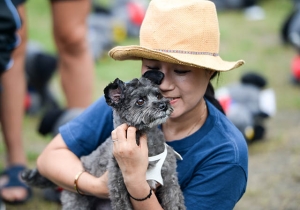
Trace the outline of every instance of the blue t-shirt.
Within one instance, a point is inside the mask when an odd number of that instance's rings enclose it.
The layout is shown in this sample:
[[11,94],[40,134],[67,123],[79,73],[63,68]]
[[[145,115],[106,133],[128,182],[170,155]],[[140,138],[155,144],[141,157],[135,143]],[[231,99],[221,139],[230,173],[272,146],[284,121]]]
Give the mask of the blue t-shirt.
[[[248,165],[248,151],[246,142],[243,136],[237,128],[218,110],[207,100],[207,106],[209,114],[205,123],[198,131],[187,137],[178,141],[166,142],[184,158],[178,161],[177,169],[179,181],[185,200],[185,204],[188,210],[208,209],[219,210],[233,209],[235,205],[245,192],[247,183]],[[113,129],[112,109],[106,103],[104,97],[101,97],[80,116],[60,128],[60,132],[69,149],[79,157],[90,153],[98,147],[110,134]]]

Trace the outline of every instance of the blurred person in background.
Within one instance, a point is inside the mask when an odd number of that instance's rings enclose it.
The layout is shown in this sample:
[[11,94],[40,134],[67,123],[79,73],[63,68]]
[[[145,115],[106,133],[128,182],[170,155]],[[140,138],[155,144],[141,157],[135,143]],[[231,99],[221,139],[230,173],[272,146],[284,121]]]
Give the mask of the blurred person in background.
[[52,0],[51,3],[53,23],[54,37],[58,52],[59,60],[59,71],[61,78],[62,86],[66,97],[67,107],[70,108],[84,108],[91,104],[93,95],[94,75],[94,62],[87,41],[87,18],[90,12],[91,4],[90,0],[79,0],[75,1],[61,0]]
[[[8,0],[0,0],[0,61],[1,83],[1,117],[2,131],[4,136],[7,137],[7,126],[10,126],[10,123],[16,123],[18,127],[23,119],[21,115],[19,121],[13,122],[14,118],[7,113],[3,113],[4,104],[9,106],[12,104],[7,104],[5,100],[3,103],[2,95],[7,94],[5,79],[8,75],[14,75],[16,67],[21,64],[19,59],[23,59],[21,55],[25,45],[23,38],[20,32],[25,29],[21,21],[16,7],[23,2],[19,2]],[[6,182],[2,176],[1,183],[1,198],[7,201],[5,197],[6,193],[11,193],[7,191],[2,194],[3,188],[8,187],[11,189],[16,190],[12,198],[20,201],[25,198],[30,196],[31,193],[29,188],[18,180],[18,174],[14,174],[15,170],[9,170],[11,165],[15,165],[14,168],[18,168],[17,164],[25,164],[26,160],[21,141],[13,142],[5,138],[5,142],[7,149],[7,156],[10,167],[0,174],[6,177]],[[24,85],[23,79],[17,80],[18,78],[13,81],[17,88],[19,80]],[[19,7],[20,14],[24,13],[24,7]],[[13,151],[11,146],[11,144],[18,144]],[[5,209],[5,208],[1,201],[0,206],[1,210]],[[7,183],[7,180],[12,176],[12,181]],[[19,95],[15,95],[14,97],[19,97]],[[13,51],[17,47],[18,50]],[[8,119],[12,117],[12,120]],[[10,133],[13,135],[14,132]],[[21,106],[19,110],[23,107]]]
[[26,26],[24,1],[12,1],[9,7],[17,8],[22,22],[22,26],[18,30],[18,34],[19,44],[12,54],[13,64],[8,71],[4,72],[1,77],[0,114],[1,118],[2,134],[4,138],[4,142],[6,147],[6,159],[7,157],[6,169],[1,173],[0,182],[0,195],[3,200],[7,202],[16,202],[18,203],[27,200],[31,195],[31,189],[19,180],[19,173],[25,168],[26,162],[26,155],[23,147],[22,136],[23,106],[23,99],[25,95],[25,78],[23,70],[26,44],[26,32],[25,34]]
[[[86,108],[92,101],[93,94],[94,62],[88,46],[87,37],[87,30],[86,19],[90,11],[91,2],[87,0],[68,1],[58,0],[52,0],[51,4],[53,24],[53,33],[59,56],[59,72],[61,79],[62,88],[65,95],[68,108]],[[14,0],[14,4],[18,9],[23,24],[18,33],[22,40],[22,42],[13,54],[14,63],[13,67],[2,75],[1,80],[2,89],[1,94],[1,110],[0,108],[2,129],[7,155],[7,160],[6,169],[1,173],[0,180],[0,195],[5,202],[16,204],[26,202],[31,196],[31,189],[20,181],[19,175],[27,166],[26,153],[23,146],[22,131],[22,124],[24,116],[24,99],[26,91],[26,84],[24,66],[26,43],[26,20],[24,0]]]

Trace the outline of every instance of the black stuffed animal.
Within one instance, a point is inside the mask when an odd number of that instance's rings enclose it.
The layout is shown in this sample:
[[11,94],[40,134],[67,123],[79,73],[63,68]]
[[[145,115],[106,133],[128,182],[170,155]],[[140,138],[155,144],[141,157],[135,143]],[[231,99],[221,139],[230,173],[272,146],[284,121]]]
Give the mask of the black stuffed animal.
[[51,79],[56,70],[58,60],[57,56],[48,53],[43,49],[42,45],[37,42],[30,41],[27,45],[25,61],[25,68],[27,87],[27,95],[24,103],[25,109],[28,114],[34,114],[38,112],[43,108],[50,109],[58,108],[58,103],[55,97],[50,90],[49,85]]
[[224,110],[226,115],[236,126],[244,135],[247,141],[251,141],[263,138],[265,133],[265,126],[264,124],[265,120],[274,115],[276,108],[275,95],[273,89],[265,89],[267,83],[266,79],[262,76],[256,73],[248,73],[243,75],[238,83],[228,85],[217,90],[216,91],[216,97],[219,101]]

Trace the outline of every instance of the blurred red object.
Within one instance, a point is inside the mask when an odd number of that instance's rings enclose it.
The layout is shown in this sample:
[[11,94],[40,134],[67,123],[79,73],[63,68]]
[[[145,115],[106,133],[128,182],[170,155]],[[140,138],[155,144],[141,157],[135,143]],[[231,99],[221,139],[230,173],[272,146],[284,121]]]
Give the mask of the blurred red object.
[[228,95],[220,96],[220,98],[218,98],[219,102],[223,109],[225,113],[225,114],[229,112],[228,111],[232,102],[232,100],[230,96],[229,97],[229,93]]
[[135,24],[136,25],[140,26],[141,25],[145,15],[145,8],[140,4],[136,2],[129,2],[127,5],[128,10],[131,22]]
[[296,55],[292,61],[291,66],[291,67],[293,79],[298,82],[300,82],[300,57],[298,54],[297,57]]
[[30,94],[28,93],[26,93],[24,101],[24,107],[26,111],[30,109],[30,106],[32,102],[30,96]]

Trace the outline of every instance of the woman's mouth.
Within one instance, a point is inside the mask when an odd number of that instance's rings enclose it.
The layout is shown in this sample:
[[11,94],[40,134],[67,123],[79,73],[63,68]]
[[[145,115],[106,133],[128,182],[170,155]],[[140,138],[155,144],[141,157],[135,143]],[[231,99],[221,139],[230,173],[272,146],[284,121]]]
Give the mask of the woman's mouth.
[[167,97],[167,98],[172,106],[174,104],[178,101],[179,97],[171,98]]

